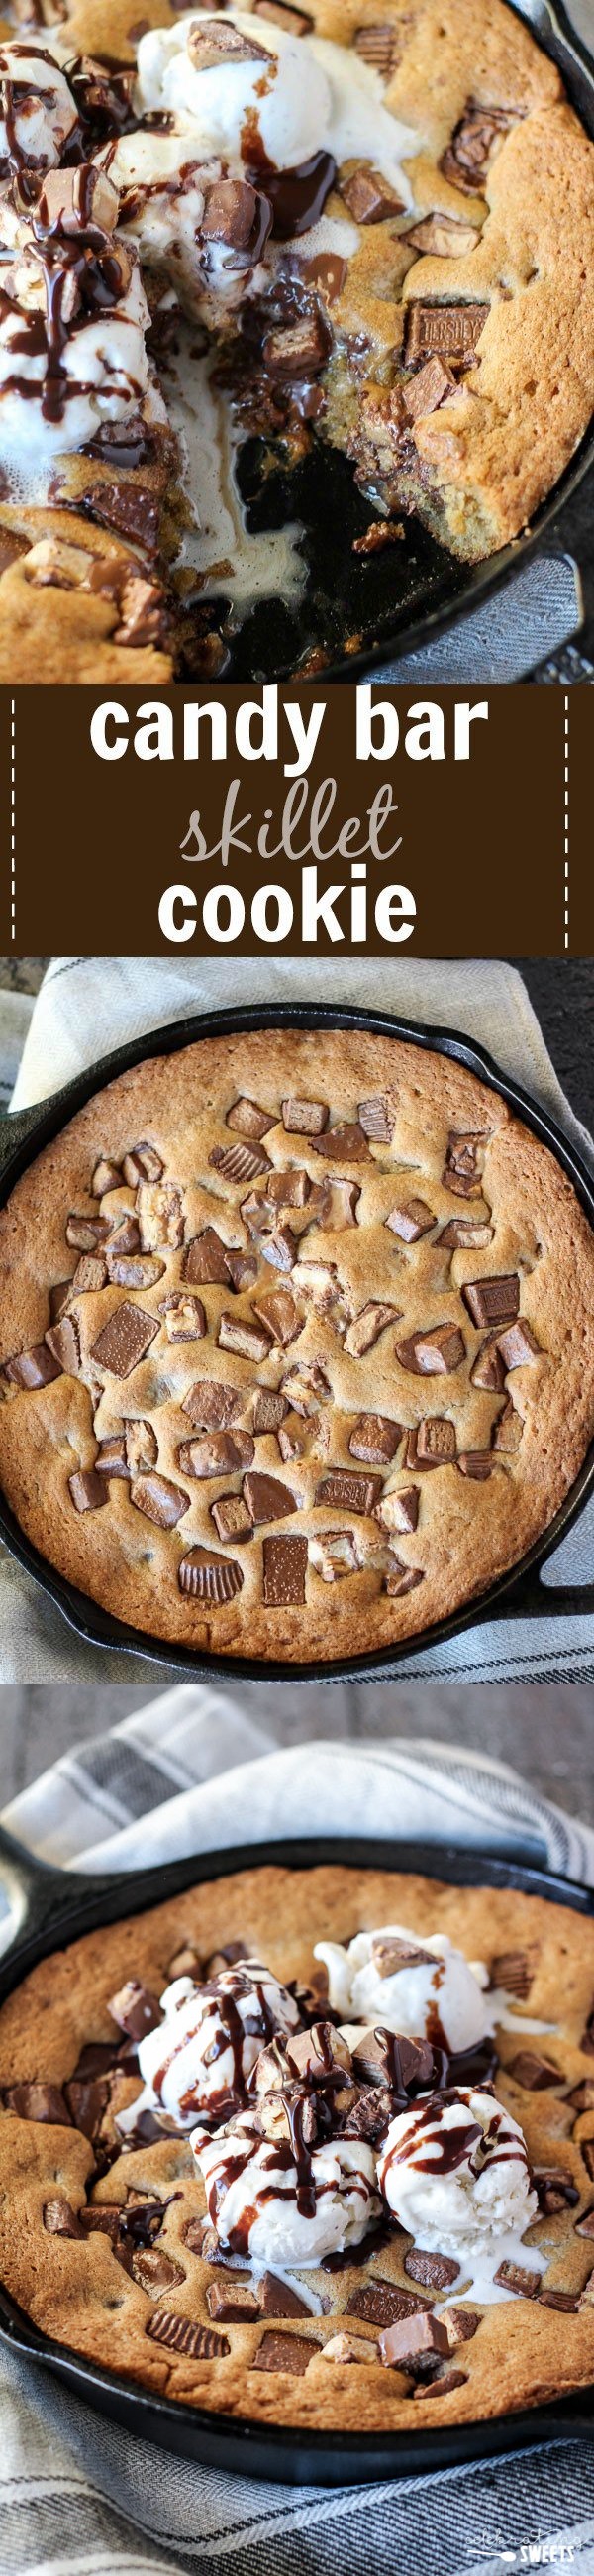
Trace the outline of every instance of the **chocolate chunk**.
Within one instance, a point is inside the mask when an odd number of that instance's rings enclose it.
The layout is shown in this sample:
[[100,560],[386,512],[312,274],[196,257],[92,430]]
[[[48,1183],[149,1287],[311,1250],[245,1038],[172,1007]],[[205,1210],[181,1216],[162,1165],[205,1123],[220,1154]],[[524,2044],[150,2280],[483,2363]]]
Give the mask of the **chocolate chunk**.
[[138,2042],[159,2025],[163,2017],[158,1997],[137,1978],[130,1978],[108,2001],[107,2009],[126,2037]]
[[197,1429],[226,1429],[235,1424],[246,1406],[244,1392],[214,1379],[196,1381],[184,1399],[182,1408]]
[[396,1355],[402,1368],[417,1374],[451,1374],[460,1367],[466,1355],[463,1337],[458,1327],[452,1324],[444,1324],[413,1335],[403,1342],[396,1344]]
[[407,307],[405,350],[405,364],[412,365],[420,357],[437,358],[442,361],[471,362],[479,339],[489,316],[490,305],[468,302],[436,304],[415,301]]
[[144,1181],[157,1182],[162,1178],[164,1167],[162,1160],[154,1147],[144,1141],[135,1147],[124,1157],[123,1166],[124,1179],[130,1187],[135,1188]]
[[446,2330],[426,2308],[413,2315],[398,2317],[379,2334],[379,2357],[385,2367],[394,2367],[420,2373],[440,2358],[447,2358],[449,2349]]
[[414,1485],[384,1496],[376,1507],[375,1516],[382,1526],[390,1531],[410,1532],[415,1530],[418,1524],[419,1502],[419,1488]]
[[[242,1096],[236,1100],[226,1114],[225,1124],[240,1134],[243,1138],[260,1142],[273,1126],[277,1123],[276,1114],[266,1110],[252,1100]],[[225,183],[241,190],[253,200],[252,215],[247,237],[252,229],[255,192],[243,186],[242,182]],[[223,183],[219,182],[217,187],[210,191],[207,208],[211,209],[213,196],[219,196]],[[203,222],[203,231],[210,228]]]
[[281,1480],[255,1469],[244,1476],[242,1487],[243,1497],[253,1523],[263,1523],[292,1514],[298,1507],[297,1498]]
[[563,2313],[578,2313],[580,2301],[578,2294],[570,2294],[552,2290],[542,2289],[539,2293],[539,2303]]
[[472,1249],[486,1247],[493,1239],[494,1229],[490,1224],[477,1221],[458,1219],[452,1219],[442,1229],[438,1238],[440,1247],[452,1249]]
[[81,2210],[81,2227],[84,2235],[96,2233],[107,2235],[114,2249],[118,2242],[121,2211],[119,2204],[99,2204]]
[[519,2085],[524,2089],[533,2090],[543,2090],[561,2081],[561,2070],[554,2062],[527,2050],[517,2052],[513,2059],[507,2061],[506,2072]]
[[322,1155],[329,1160],[355,1162],[370,1159],[367,1137],[361,1125],[357,1122],[348,1122],[328,1131],[323,1135],[312,1138],[312,1150]]
[[264,365],[270,375],[290,383],[315,376],[325,364],[331,344],[329,325],[320,307],[312,303],[308,310],[304,310],[297,320],[268,332],[264,339],[262,352]]
[[270,1160],[263,1149],[243,1143],[229,1148],[217,1147],[209,1154],[209,1165],[217,1169],[223,1178],[234,1184],[246,1185],[260,1174],[271,1169]]
[[442,155],[439,166],[444,176],[455,186],[467,193],[480,194],[484,184],[493,147],[499,136],[503,136],[513,122],[517,111],[483,106],[470,101],[454,132],[451,142]]
[[594,2140],[581,2141],[581,2153],[589,2178],[594,2180]]
[[230,2281],[228,2286],[224,2283],[210,2282],[207,2287],[206,2298],[209,2314],[215,2323],[249,2323],[259,2320],[261,2311],[256,2291],[240,2283],[234,2288]]
[[284,28],[294,36],[299,37],[311,32],[312,22],[310,17],[289,4],[289,0],[254,0],[253,14],[263,18]]
[[480,1188],[480,1174],[478,1160],[479,1149],[487,1143],[487,1137],[479,1131],[450,1131],[443,1177],[444,1183],[455,1195],[474,1196]]
[[306,2303],[295,2290],[273,2273],[265,2272],[258,2282],[256,2294],[260,2316],[271,2316],[284,2317],[306,2316],[310,2313]]
[[73,1213],[68,1216],[65,1229],[65,1237],[69,1246],[85,1253],[95,1253],[98,1243],[104,1241],[110,1235],[111,1227],[110,1220],[102,1218],[98,1215],[87,1217]]
[[421,1198],[412,1196],[409,1200],[395,1206],[385,1221],[387,1227],[392,1231],[404,1242],[415,1242],[431,1229],[435,1222],[434,1213]]
[[9,1383],[20,1389],[35,1390],[51,1382],[61,1374],[65,1364],[58,1353],[47,1347],[45,1341],[6,1360],[2,1365],[2,1374]]
[[594,2007],[589,2015],[585,2030],[582,2036],[581,2045],[582,2050],[586,2053],[594,2053]]
[[471,1368],[470,1375],[471,1383],[488,1392],[503,1392],[505,1385],[505,1366],[494,1334],[489,1334],[484,1342]]
[[303,1328],[304,1317],[290,1290],[280,1286],[253,1299],[253,1309],[259,1320],[275,1342],[285,1348],[298,1337]]
[[43,2205],[43,2225],[46,2232],[71,2239],[82,2238],[83,2230],[78,2217],[65,2197],[56,2195]]
[[221,1431],[216,1431],[202,1438],[183,1442],[177,1452],[181,1472],[195,1478],[209,1478],[226,1474],[251,1463],[254,1456],[254,1442],[250,1435],[243,1432],[232,1433]]
[[296,1167],[271,1173],[266,1185],[266,1196],[273,1206],[307,1206],[314,1195],[314,1186],[305,1170]]
[[409,227],[400,236],[401,240],[422,254],[443,257],[464,257],[473,249],[478,239],[477,227],[436,211]]
[[380,1336],[392,1322],[399,1320],[399,1310],[385,1302],[369,1300],[350,1325],[345,1336],[344,1349],[352,1356],[361,1357],[374,1345]]
[[185,2277],[183,2269],[164,2249],[152,2246],[138,2247],[132,2255],[131,2267],[132,2275],[141,2287],[149,2292],[153,2290],[171,2286]]
[[527,1323],[518,1321],[498,1336],[498,1349],[506,1371],[511,1371],[517,1367],[529,1362],[540,1353],[540,1346],[536,1337]]
[[104,1479],[97,1473],[96,1468],[88,1471],[77,1470],[68,1480],[70,1494],[76,1511],[82,1513],[100,1508],[106,1504],[109,1499]]
[[66,2103],[75,2126],[94,2144],[98,2136],[110,2099],[110,2080],[107,2076],[98,2078],[72,2078],[64,2087]]
[[[261,1249],[263,1258],[273,1267],[283,1272],[290,1272],[294,1269],[298,1252],[298,1239],[290,1226],[286,1225],[276,1229],[262,1243]],[[254,1262],[254,1275],[258,1267]]]
[[258,1276],[259,1262],[257,1257],[241,1248],[229,1248],[226,1256],[230,1283],[233,1289],[238,1293],[253,1286]]
[[171,1291],[160,1304],[159,1312],[164,1318],[167,1337],[171,1343],[178,1343],[204,1337],[206,1330],[206,1316],[202,1301],[195,1295],[181,1291]]
[[382,1477],[360,1475],[352,1471],[337,1469],[326,1474],[316,1486],[314,1499],[316,1507],[322,1506],[340,1511],[344,1510],[369,1517],[382,1491]]
[[287,1400],[282,1394],[258,1388],[255,1393],[253,1412],[253,1431],[256,1436],[277,1431],[282,1423],[288,1410]]
[[427,2312],[427,2302],[382,2278],[378,2277],[369,2279],[356,2287],[348,2299],[345,2312],[347,2316],[354,2315],[362,2320],[386,2329]]
[[120,1188],[122,1184],[122,1172],[120,1166],[105,1156],[101,1156],[94,1168],[91,1183],[92,1194],[100,1198],[107,1193]]
[[72,2125],[70,2112],[62,2089],[54,2084],[33,2081],[20,2083],[5,2089],[3,2095],[5,2107],[22,2119],[57,2125]]
[[504,2259],[493,2276],[496,2285],[508,2289],[511,2293],[534,2299],[538,2291],[540,2278],[539,2272],[525,2268]]
[[351,2067],[350,2051],[346,2042],[330,2022],[318,2017],[317,2021],[308,2028],[288,2037],[286,2043],[286,2056],[289,2066],[300,2080],[326,2085],[330,2077],[340,2074],[341,2082]]
[[[70,1285],[70,1292],[73,1297],[83,1294],[99,1293],[106,1283],[109,1268],[109,1275],[112,1280],[114,1276],[114,1270],[99,1256],[86,1254],[79,1259]],[[130,1284],[143,1284],[140,1280]]]
[[391,1554],[390,1565],[385,1577],[385,1592],[392,1597],[402,1597],[417,1588],[424,1578],[423,1570],[406,1564],[395,1554]]
[[381,1979],[389,1978],[403,1970],[425,1965],[435,1966],[435,1954],[404,1935],[390,1934],[372,1935],[372,1959]]
[[438,355],[430,357],[404,388],[402,399],[407,422],[412,423],[436,410],[442,402],[457,391],[456,381],[450,370]]
[[226,1247],[213,1226],[207,1226],[202,1232],[191,1240],[186,1249],[182,1264],[182,1278],[190,1284],[220,1284],[228,1288],[230,1276],[226,1257]]
[[548,2216],[557,2214],[567,2207],[573,2207],[577,2205],[580,2196],[571,2174],[557,2166],[548,2168],[534,2167],[532,2177],[537,2193],[539,2208],[543,2214]]
[[584,2214],[580,2221],[576,2223],[576,2234],[589,2238],[594,2237],[594,2205],[592,2205]]
[[[90,1358],[103,1369],[117,1377],[127,1377],[145,1356],[159,1330],[158,1319],[141,1308],[126,1301],[117,1307],[103,1327],[91,1349]],[[56,1328],[58,1333],[65,1333],[71,1320],[67,1318],[62,1325]]]
[[331,1395],[331,1387],[325,1372],[319,1363],[313,1362],[293,1366],[282,1379],[282,1388],[293,1410],[307,1418],[314,1416],[320,1407]]
[[366,23],[356,29],[353,42],[355,49],[362,59],[387,82],[398,60],[398,49],[396,29],[388,20]]
[[412,2247],[404,2258],[404,2268],[408,2276],[419,2283],[424,2287],[438,2291],[450,2286],[459,2276],[461,2265],[438,2252],[426,2252]]
[[[70,1278],[54,1284],[49,1291],[49,1308],[50,1320],[51,1324],[59,1322],[67,1309],[73,1292],[74,1278]],[[50,1367],[50,1375],[60,1374],[59,1370]],[[44,1351],[44,1345],[40,1345],[39,1349]]]
[[467,2383],[468,2374],[460,2369],[451,2369],[440,2373],[426,2384],[423,2380],[416,2386],[413,2392],[414,2399],[447,2395]]
[[465,1284],[462,1288],[462,1298],[474,1323],[479,1327],[487,1326],[494,1327],[515,1319],[519,1307],[520,1283],[518,1275],[514,1274],[486,1277]]
[[80,1368],[81,1353],[79,1328],[75,1316],[65,1315],[59,1323],[49,1329],[45,1336],[45,1342],[59,1369],[70,1375],[76,1375]]
[[355,223],[361,226],[373,225],[404,212],[404,201],[379,171],[364,162],[355,168],[347,178],[341,177],[340,193]]
[[128,1211],[120,1218],[115,1220],[109,1236],[111,1250],[115,1253],[131,1254],[140,1250],[140,1231],[136,1218]]
[[538,1952],[533,1948],[528,1950],[509,1950],[494,1955],[491,1960],[491,1979],[493,1985],[522,2000],[526,2000],[531,1990],[537,1962]]
[[313,2354],[322,2348],[318,2340],[301,2338],[296,2335],[279,2332],[269,2329],[263,2338],[251,2364],[251,2368],[285,2372],[294,2375],[301,2375],[306,2371]]
[[189,1509],[190,1499],[177,1485],[156,1472],[149,1473],[134,1477],[130,1485],[130,1501],[135,1508],[162,1529],[174,1527]]
[[308,1557],[307,1539],[299,1536],[265,1538],[263,1545],[263,1598],[266,1606],[279,1607],[303,1603],[305,1599],[305,1585]]
[[491,1452],[470,1451],[460,1453],[457,1463],[459,1472],[468,1479],[479,1481],[486,1481],[494,1471],[495,1462]]
[[147,1289],[155,1285],[164,1274],[165,1264],[155,1257],[138,1254],[125,1255],[115,1250],[107,1254],[107,1271],[111,1284],[122,1286],[130,1290]]
[[328,1122],[329,1112],[328,1106],[321,1102],[313,1102],[296,1097],[289,1097],[282,1101],[282,1121],[286,1132],[303,1134],[312,1136],[321,1135]]
[[316,1533],[309,1543],[309,1551],[311,1562],[318,1576],[325,1582],[331,1582],[361,1570],[361,1563],[353,1531],[347,1530],[329,1530]]
[[450,2348],[455,2348],[457,2345],[473,2338],[478,2329],[481,2319],[480,2314],[467,2308],[449,2305],[441,2311],[441,2322],[447,2331]]
[[586,2079],[567,2095],[568,2102],[579,2113],[594,2110],[594,2080]]
[[228,1350],[258,1363],[267,1358],[272,1345],[271,1333],[261,1325],[256,1325],[243,1316],[235,1318],[231,1313],[223,1311],[220,1318],[217,1338],[219,1347]]
[[350,1454],[368,1464],[391,1463],[403,1436],[402,1425],[388,1417],[371,1413],[359,1416],[349,1439],[348,1445]]
[[214,1551],[198,1546],[191,1550],[181,1561],[178,1572],[179,1589],[186,1595],[206,1601],[214,1607],[231,1599],[242,1588],[243,1575],[239,1566],[233,1559],[220,1557]]
[[198,71],[217,69],[222,65],[259,61],[269,66],[270,55],[254,38],[243,36],[232,22],[204,16],[192,21],[188,31],[187,48],[193,68]]
[[[253,1534],[253,1520],[245,1502],[240,1495],[230,1494],[218,1498],[210,1507],[210,1512],[221,1540],[231,1539],[237,1541],[249,1540]],[[191,1551],[194,1559],[195,1551]]]
[[146,2331],[150,2338],[161,2345],[192,2358],[207,2360],[228,2355],[230,2348],[228,2339],[211,2328],[207,2328],[193,2321],[187,2316],[162,2309],[153,2312],[147,2324]]

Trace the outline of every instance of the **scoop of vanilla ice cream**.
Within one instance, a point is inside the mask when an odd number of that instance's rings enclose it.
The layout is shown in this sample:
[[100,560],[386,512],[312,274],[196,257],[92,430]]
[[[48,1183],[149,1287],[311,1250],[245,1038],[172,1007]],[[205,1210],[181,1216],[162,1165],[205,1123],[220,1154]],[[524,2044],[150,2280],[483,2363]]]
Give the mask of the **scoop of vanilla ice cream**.
[[47,455],[71,451],[84,445],[104,423],[129,418],[136,412],[151,379],[144,340],[150,318],[138,265],[133,261],[127,287],[116,304],[103,307],[66,338],[60,356],[60,377],[52,379],[51,400],[48,395],[48,346],[39,346],[39,321],[46,313],[43,274],[25,252],[17,256],[4,284],[9,300],[0,317],[0,450],[28,459],[35,448]]
[[[47,47],[22,39],[0,45],[0,164],[17,160],[42,170],[57,166],[65,145],[77,124],[77,109],[66,78]],[[10,131],[7,123],[6,94],[11,100]]]
[[195,158],[191,137],[185,129],[179,133],[136,132],[107,146],[95,156],[97,166],[104,166],[120,195],[118,230],[136,243],[142,263],[167,277],[187,313],[193,318],[219,320],[220,307],[234,308],[250,293],[257,293],[267,279],[258,258],[252,266],[247,253],[238,253],[227,240],[203,236],[201,230],[210,191],[221,176],[221,160]]
[[473,2256],[484,2240],[522,2234],[537,2214],[537,2195],[532,2187],[524,2137],[518,2124],[490,2093],[468,2089],[440,2096],[425,2096],[391,2122],[377,2163],[377,2178],[389,2210],[422,2247],[460,2258]]
[[[358,2139],[340,2138],[314,2147],[308,2160],[308,2189],[304,2196],[298,2189],[297,2165],[274,2142],[254,2135],[249,2112],[231,2133],[206,2140],[200,2132],[190,2141],[204,2180],[209,2214],[221,2241],[263,2265],[312,2267],[328,2254],[358,2243],[381,2207],[375,2176],[375,2157],[371,2147]],[[311,2215],[300,2201],[310,2201]]]
[[[375,1932],[358,1934],[347,1947],[329,1941],[316,1944],[314,1954],[328,1969],[330,2005],[348,2022],[378,2023],[404,2037],[427,2037],[454,2054],[475,2047],[494,2030],[489,2001],[482,1990],[488,1983],[488,1971],[481,1962],[470,1964],[445,1935],[418,1936],[401,1926],[386,1926]],[[380,1974],[376,1944],[399,1941],[431,1956],[418,1965],[403,1965],[390,1974]]]
[[240,2092],[268,2037],[277,2032],[287,2033],[299,2026],[299,2012],[293,1999],[268,1969],[253,1960],[223,1971],[209,1986],[199,1986],[189,1977],[180,1977],[160,1997],[164,2020],[141,2040],[137,2054],[144,2091],[117,2122],[122,2134],[134,2129],[140,2113],[149,2109],[166,2112],[180,2130],[193,2129],[201,2112],[212,2116],[230,2095]]
[[325,149],[338,163],[348,158],[368,159],[395,185],[405,206],[411,203],[411,191],[400,166],[405,153],[417,148],[417,138],[397,121],[385,107],[380,76],[351,49],[313,34],[300,39],[288,30],[235,9],[211,14],[214,23],[233,27],[258,53],[246,60],[227,59],[205,70],[193,59],[191,37],[196,21],[191,14],[178,20],[173,27],[151,29],[139,40],[137,58],[137,103],[140,111],[173,110],[177,129],[191,132],[204,156],[219,155],[233,173],[244,174],[250,163],[257,165],[265,188],[263,157],[279,171],[295,167]]

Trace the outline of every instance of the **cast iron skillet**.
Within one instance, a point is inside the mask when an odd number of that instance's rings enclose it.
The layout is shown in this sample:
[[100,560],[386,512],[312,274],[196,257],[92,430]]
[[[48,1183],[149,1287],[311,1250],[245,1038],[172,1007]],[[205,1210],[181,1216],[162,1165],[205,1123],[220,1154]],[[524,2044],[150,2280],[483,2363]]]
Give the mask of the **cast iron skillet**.
[[[450,1616],[392,1646],[345,1660],[278,1663],[188,1650],[123,1623],[81,1593],[44,1560],[22,1531],[0,1491],[0,1537],[82,1638],[122,1651],[161,1661],[181,1673],[197,1678],[296,1682],[389,1677],[403,1657],[444,1640],[468,1626],[511,1615],[541,1619],[559,1618],[594,1609],[594,1584],[542,1585],[539,1571],[583,1509],[594,1487],[594,1443],[573,1485],[548,1528],[515,1565],[486,1590]],[[366,1030],[440,1052],[462,1063],[498,1091],[553,1153],[568,1175],[594,1228],[594,1183],[580,1157],[550,1115],[539,1108],[521,1086],[504,1076],[488,1053],[463,1035],[357,1007],[279,1003],[275,1008],[249,1006],[190,1016],[128,1042],[86,1070],[40,1107],[9,1114],[0,1123],[0,1206],[4,1205],[14,1185],[45,1144],[59,1134],[68,1119],[111,1079],[146,1058],[178,1050],[197,1039],[270,1028]]]
[[[533,2443],[592,2434],[594,2389],[510,2416],[412,2435],[331,2433],[250,2424],[157,2397],[120,2374],[92,2366],[39,2331],[0,2287],[0,2336],[13,2349],[44,2364],[95,2411],[185,2457],[226,2470],[289,2483],[348,2485],[396,2477],[508,2451]],[[316,1838],[251,1845],[189,1858],[152,1870],[101,1878],[46,1867],[0,1831],[0,1879],[17,1917],[12,1945],[0,1961],[0,2004],[38,1960],[86,1933],[150,1906],[174,1896],[194,1885],[262,1863],[298,1869],[336,1862],[422,1875],[459,1885],[519,1888],[591,1917],[594,1910],[594,1893],[533,1865],[535,1847],[514,1863],[441,1845],[364,1839]]]
[[[537,513],[529,530],[493,556],[477,564],[464,564],[444,550],[415,519],[405,521],[404,541],[368,558],[352,554],[353,539],[365,529],[374,513],[356,488],[350,463],[317,440],[303,466],[285,476],[263,472],[264,452],[255,440],[244,448],[239,476],[251,527],[259,530],[281,526],[286,519],[300,519],[305,529],[305,553],[309,571],[307,592],[296,608],[277,599],[263,600],[247,618],[233,644],[226,677],[239,681],[299,675],[299,664],[321,648],[327,678],[351,680],[365,669],[397,682],[399,656],[424,647],[447,627],[513,581],[520,567],[540,554],[570,557],[577,573],[581,651],[594,657],[594,427],[592,423],[564,475]],[[513,0],[517,11],[558,67],[569,96],[588,133],[594,137],[594,64],[572,28],[561,0]]]

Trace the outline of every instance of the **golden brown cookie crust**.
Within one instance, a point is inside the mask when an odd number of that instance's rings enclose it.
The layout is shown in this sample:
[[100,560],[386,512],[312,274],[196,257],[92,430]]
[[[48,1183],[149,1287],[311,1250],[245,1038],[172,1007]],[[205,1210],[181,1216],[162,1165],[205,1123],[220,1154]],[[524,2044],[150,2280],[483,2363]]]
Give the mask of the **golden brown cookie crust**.
[[[86,1105],[13,1190],[0,1219],[1,1366],[14,1352],[38,1344],[49,1325],[49,1288],[77,1265],[64,1239],[69,1211],[98,1212],[90,1181],[102,1153],[118,1164],[140,1139],[148,1139],[164,1163],[164,1178],[181,1186],[185,1243],[212,1224],[227,1243],[255,1248],[239,1211],[249,1185],[224,1183],[209,1154],[239,1140],[224,1121],[238,1095],[257,1100],[275,1121],[264,1148],[274,1167],[306,1169],[313,1184],[344,1173],[361,1191],[354,1226],[311,1226],[299,1242],[299,1258],[335,1264],[339,1286],[356,1316],[371,1298],[392,1308],[393,1319],[364,1356],[353,1357],[340,1339],[331,1315],[299,1295],[299,1262],[285,1280],[306,1320],[288,1349],[275,1344],[260,1364],[220,1347],[217,1338],[222,1312],[255,1323],[253,1301],[281,1285],[281,1275],[261,1260],[256,1284],[236,1293],[210,1283],[199,1288],[208,1328],[203,1339],[169,1344],[159,1307],[181,1282],[184,1251],[159,1247],[164,1270],[155,1285],[130,1291],[111,1285],[75,1297],[83,1375],[62,1375],[34,1393],[5,1387],[0,1409],[0,1471],[5,1496],[28,1538],[64,1577],[132,1627],[196,1650],[288,1663],[362,1655],[419,1634],[489,1588],[547,1528],[582,1464],[594,1426],[594,1238],[569,1181],[554,1157],[511,1113],[502,1098],[452,1059],[370,1033],[267,1031],[203,1041],[125,1073]],[[254,1467],[282,1480],[297,1505],[280,1523],[258,1524],[247,1544],[224,1546],[244,1579],[234,1598],[215,1608],[178,1590],[178,1563],[195,1544],[221,1550],[210,1506],[228,1492],[240,1496],[243,1470],[198,1479],[181,1470],[178,1451],[195,1428],[182,1407],[195,1382],[212,1378],[243,1391],[248,1429],[256,1384],[276,1390],[293,1366],[317,1364],[325,1371],[333,1397],[311,1418],[289,1416],[304,1451],[285,1463],[274,1432],[257,1438]],[[365,1472],[348,1446],[361,1413],[375,1413],[403,1426],[409,1436],[426,1416],[455,1420],[458,1456],[488,1452],[508,1396],[520,1421],[519,1447],[493,1452],[493,1471],[481,1482],[454,1463],[421,1473],[405,1465],[406,1449],[380,1471],[386,1492],[418,1490],[415,1530],[389,1533],[400,1564],[422,1574],[414,1590],[389,1597],[383,1589],[387,1533],[374,1514],[314,1499],[324,1475],[339,1470]],[[130,1416],[152,1421],[158,1441],[158,1471],[189,1498],[176,1527],[160,1528],[131,1503],[126,1481],[110,1482],[108,1507],[77,1514],[69,1492],[69,1476],[93,1468],[99,1440],[117,1436]],[[460,1290],[465,1282],[498,1275],[519,1280],[520,1317],[538,1347],[495,1394],[471,1382],[486,1336],[471,1320]],[[279,1121],[281,1099],[291,1095],[328,1101],[334,1124],[356,1119],[358,1104],[370,1095],[397,1092],[392,1145],[374,1145],[359,1163],[325,1161]],[[309,1535],[347,1528],[355,1533],[362,1569],[327,1582],[308,1564],[305,1606],[267,1607],[263,1598],[262,1534]],[[106,1373],[89,1356],[106,1320],[128,1297],[159,1324],[149,1352],[127,1378]],[[445,1375],[415,1375],[395,1354],[414,1334],[453,1324],[463,1336],[463,1364]],[[450,1131],[478,1136],[477,1184],[474,1198],[458,1196],[444,1176]],[[422,1197],[432,1228],[412,1245],[404,1245],[384,1222],[402,1201]],[[493,1239],[481,1250],[441,1249],[444,1224],[480,1216],[489,1220]],[[127,1187],[104,1201],[110,1214],[134,1210],[134,1189]],[[102,1390],[95,1411],[84,1373]]]
[[[0,2267],[8,2291],[41,2330],[101,2367],[124,2374],[156,2393],[254,2423],[361,2432],[405,2431],[514,2413],[589,2385],[594,2375],[594,2302],[587,2297],[576,2314],[559,2313],[536,2300],[516,2297],[482,2311],[478,2332],[452,2355],[468,2376],[451,2394],[413,2397],[403,2374],[378,2365],[330,2366],[316,2355],[303,2378],[253,2369],[262,2325],[226,2325],[229,2356],[201,2362],[164,2350],[146,2337],[149,2315],[156,2304],[208,2324],[207,2283],[222,2276],[186,2247],[186,2221],[205,2208],[202,2184],[186,2141],[174,2138],[122,2157],[93,2185],[93,2149],[73,2130],[36,2124],[0,2111]],[[271,1865],[237,1872],[82,1939],[39,1965],[0,2010],[0,2071],[3,2085],[30,2080],[67,2081],[85,2044],[114,2036],[106,2000],[133,1974],[159,1993],[179,1948],[189,1943],[203,1959],[229,1939],[239,1938],[283,1980],[312,1975],[314,1940],[347,1938],[395,1917],[419,1934],[447,1933],[468,1958],[490,1961],[502,1951],[529,1952],[534,1973],[525,2012],[553,2025],[544,2040],[525,2041],[559,2066],[559,2084],[549,2091],[528,2090],[507,2070],[518,2051],[518,2033],[499,2032],[496,2093],[524,2129],[531,2162],[571,2174],[580,2202],[536,2223],[525,2240],[548,2257],[544,2288],[579,2297],[587,2289],[592,2263],[591,2241],[575,2232],[593,2194],[581,2146],[594,2137],[594,2112],[579,2112],[568,2097],[591,2076],[592,2058],[583,2043],[594,1991],[594,1925],[581,1915],[513,1889],[455,1889],[440,1882],[345,1865],[291,1871]],[[46,2233],[42,2213],[49,2195],[64,2194],[76,2210],[84,2203],[86,2185],[95,2202],[123,2201],[129,2188],[182,2193],[166,2212],[159,2242],[184,2270],[184,2280],[151,2298],[121,2271],[105,2238],[95,2232],[84,2244]],[[346,2269],[306,2276],[330,2306],[298,2329],[315,2344],[342,2329],[347,2300],[368,2272]],[[369,2273],[409,2286],[397,2238],[370,2259]],[[373,2328],[352,2316],[345,2324],[373,2341]]]

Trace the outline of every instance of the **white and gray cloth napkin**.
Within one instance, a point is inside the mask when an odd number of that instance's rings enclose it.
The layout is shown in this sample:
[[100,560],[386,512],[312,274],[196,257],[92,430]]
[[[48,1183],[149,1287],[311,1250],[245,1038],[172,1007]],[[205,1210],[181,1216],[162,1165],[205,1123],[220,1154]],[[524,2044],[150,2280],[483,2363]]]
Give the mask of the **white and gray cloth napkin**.
[[[54,959],[30,1015],[13,1096],[14,1108],[36,1103],[125,1041],[190,1014],[235,1004],[307,1001],[360,1005],[459,1030],[486,1046],[507,1075],[519,1081],[550,1111],[594,1171],[594,1146],[563,1095],[519,972],[505,961],[388,959],[219,958]],[[541,1616],[535,1620],[513,1615],[468,1628],[451,1640],[429,1649],[416,1642],[394,1673],[403,1680],[588,1680],[594,1677],[594,1620],[577,1607],[561,1621],[547,1614],[545,1589]],[[82,1643],[31,1580],[5,1555],[0,1561],[0,1681],[77,1681],[166,1679],[168,1649],[143,1657]],[[594,1563],[594,1506],[590,1508],[545,1570],[545,1584],[589,1581]],[[3,1061],[14,1064],[16,1021],[19,1037],[28,1011],[22,994],[0,994],[0,1099]]]
[[[154,2576],[154,2571],[216,2570],[218,2576],[380,2576],[494,2576],[569,2563],[584,2576],[594,2571],[594,2454],[581,2433],[427,2476],[416,2473],[398,2482],[329,2490],[246,2480],[175,2458],[96,2416],[34,2363],[0,2355],[0,2576]],[[52,1862],[95,1873],[155,1864],[155,1901],[159,1900],[159,1868],[174,1856],[248,1842],[314,1833],[351,1837],[410,1838],[526,1858],[594,1885],[594,1835],[542,1799],[507,1767],[461,1750],[415,1741],[360,1746],[317,1742],[282,1751],[282,1715],[268,1702],[262,1723],[245,1715],[232,1695],[192,1686],[168,1691],[132,1718],[63,1760],[6,1810],[1,1821],[22,1843]],[[6,1910],[2,1926],[5,1947],[10,1928]]]

